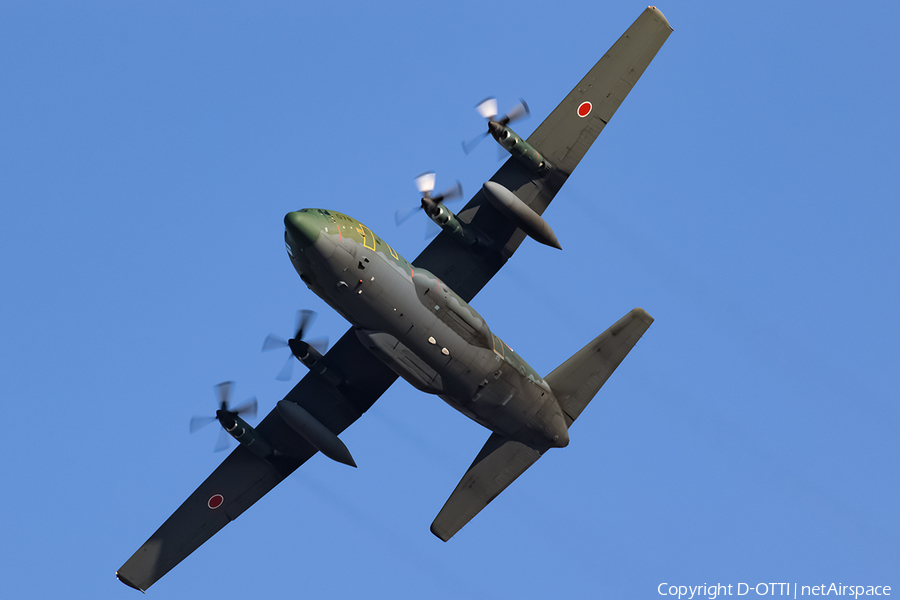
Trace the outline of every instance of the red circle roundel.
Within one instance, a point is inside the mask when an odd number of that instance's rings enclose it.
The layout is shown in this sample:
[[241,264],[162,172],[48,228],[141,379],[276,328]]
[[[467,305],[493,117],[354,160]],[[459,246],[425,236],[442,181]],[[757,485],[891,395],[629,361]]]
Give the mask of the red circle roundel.
[[579,105],[577,112],[579,117],[583,118],[589,115],[592,109],[592,103],[586,101]]
[[219,507],[223,504],[224,500],[223,496],[220,494],[214,494],[208,501],[208,507],[211,509],[215,509]]

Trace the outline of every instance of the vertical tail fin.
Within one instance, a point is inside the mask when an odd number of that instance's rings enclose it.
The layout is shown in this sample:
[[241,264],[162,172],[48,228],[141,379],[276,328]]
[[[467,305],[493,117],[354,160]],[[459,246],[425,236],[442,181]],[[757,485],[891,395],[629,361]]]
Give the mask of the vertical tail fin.
[[568,425],[575,421],[587,405],[652,323],[654,319],[642,308],[635,308],[544,378],[556,397],[564,413]]

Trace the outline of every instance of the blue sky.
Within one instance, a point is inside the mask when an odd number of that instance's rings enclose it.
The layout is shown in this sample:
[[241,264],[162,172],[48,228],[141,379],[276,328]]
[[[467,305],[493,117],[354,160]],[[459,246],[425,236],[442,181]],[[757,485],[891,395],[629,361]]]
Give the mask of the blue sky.
[[[154,598],[434,598],[659,597],[656,586],[780,582],[900,586],[898,349],[898,137],[899,9],[890,3],[676,2],[659,7],[676,30],[546,213],[564,251],[527,242],[472,304],[518,353],[545,375],[635,305],[645,307],[657,320],[572,429],[570,447],[550,452],[446,545],[427,529],[488,434],[443,403],[400,381],[343,436],[360,469],[316,457],[149,590]],[[458,144],[484,128],[473,104],[492,94],[507,108],[523,96],[533,113],[515,129],[528,135],[646,6],[637,2],[526,1],[490,3],[216,3],[12,2],[0,6],[0,200],[0,388],[5,418],[0,576],[7,597],[136,597],[113,573],[220,462],[213,427],[189,436],[189,418],[214,411],[213,384],[235,379],[237,400],[256,395],[266,413],[291,387],[274,379],[284,359],[258,351],[268,332],[288,333],[298,307],[319,311],[313,334],[338,339],[348,325],[301,284],[282,249],[283,214],[302,207],[332,208],[359,218],[411,260],[424,246],[424,217],[396,228],[393,211],[418,202],[412,179],[424,170],[437,170],[439,188],[459,179],[470,197],[500,164],[490,139],[467,158]]]

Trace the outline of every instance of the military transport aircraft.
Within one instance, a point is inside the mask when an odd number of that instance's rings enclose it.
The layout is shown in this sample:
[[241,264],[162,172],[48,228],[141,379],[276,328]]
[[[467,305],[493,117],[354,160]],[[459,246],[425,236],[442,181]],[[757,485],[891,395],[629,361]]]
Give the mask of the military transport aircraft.
[[355,421],[400,377],[422,391],[435,395],[491,431],[489,438],[430,527],[433,533],[446,542],[549,449],[567,446],[571,425],[654,320],[642,309],[637,307],[544,378],[506,345],[468,303],[506,262],[526,237],[559,249],[560,243],[541,215],[672,32],[668,22],[658,9],[649,6],[526,141],[508,127],[522,107],[498,119],[495,100],[477,106],[488,122],[488,132],[512,155],[456,216],[443,205],[444,195],[432,196],[433,174],[418,179],[423,209],[442,231],[411,263],[359,221],[333,210],[303,209],[285,215],[285,245],[292,264],[306,285],[352,324],[350,329],[324,356],[299,334],[289,342],[292,352],[310,371],[254,429],[223,401],[216,419],[240,444],[116,573],[121,582],[143,591],[318,452],[354,467],[353,456],[337,436]]

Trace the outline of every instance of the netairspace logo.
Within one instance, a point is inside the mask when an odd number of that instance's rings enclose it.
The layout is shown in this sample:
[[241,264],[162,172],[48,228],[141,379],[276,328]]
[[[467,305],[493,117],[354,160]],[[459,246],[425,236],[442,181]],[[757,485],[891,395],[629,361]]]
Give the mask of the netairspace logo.
[[659,595],[676,597],[680,600],[684,599],[691,600],[695,598],[706,598],[713,600],[721,596],[745,596],[752,593],[758,596],[785,596],[796,598],[803,596],[840,596],[857,598],[868,596],[891,596],[891,586],[881,586],[845,585],[837,583],[814,585],[799,585],[795,583],[760,583],[753,585],[745,583],[729,584],[705,584],[693,586],[673,585],[665,582],[660,584],[657,589]]

